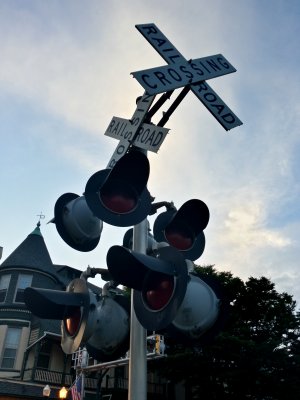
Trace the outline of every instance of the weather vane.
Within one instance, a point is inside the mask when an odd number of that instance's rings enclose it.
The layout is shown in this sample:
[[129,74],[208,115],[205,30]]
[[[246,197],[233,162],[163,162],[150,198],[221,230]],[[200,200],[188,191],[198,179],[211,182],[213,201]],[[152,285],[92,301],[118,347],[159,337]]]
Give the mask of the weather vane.
[[40,214],[36,215],[39,217],[39,222],[38,220],[37,226],[40,227],[41,223],[40,224],[41,219],[44,219],[45,217],[45,216],[41,211]]

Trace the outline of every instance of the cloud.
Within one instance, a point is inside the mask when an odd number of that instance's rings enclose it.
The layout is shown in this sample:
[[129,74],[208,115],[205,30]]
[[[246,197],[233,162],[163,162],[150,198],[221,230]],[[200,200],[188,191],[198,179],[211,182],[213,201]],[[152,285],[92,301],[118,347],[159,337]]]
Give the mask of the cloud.
[[[61,19],[46,28],[41,26],[40,14],[41,10],[32,13],[22,7],[18,8],[11,7],[7,9],[6,22],[2,17],[0,32],[6,38],[0,45],[2,60],[0,67],[0,84],[2,89],[21,97],[52,114],[64,119],[68,123],[87,130],[91,134],[99,134],[99,127],[104,127],[107,122],[107,113],[111,113],[114,108],[126,108],[124,97],[119,95],[111,96],[106,95],[112,93],[121,80],[122,91],[127,90],[131,81],[127,68],[121,68],[120,59],[124,63],[129,62],[124,49],[119,47],[118,39],[115,35],[107,36],[106,42],[102,39],[95,43],[96,38],[102,33],[100,20],[98,30],[92,22],[89,34],[94,40],[82,42],[78,38],[76,26],[65,25]],[[14,20],[13,27],[8,25],[10,20]],[[43,13],[48,9],[44,6]]]
[[265,228],[266,211],[260,201],[255,202],[257,203],[246,203],[236,208],[229,211],[227,218],[224,222],[224,225],[227,233],[225,237],[225,241],[229,245],[234,246],[237,248],[241,246],[252,247],[252,252],[257,248],[270,246],[271,247],[280,248],[288,246],[291,244],[291,240],[285,237],[278,231]]
[[[0,27],[1,43],[0,84],[2,105],[16,107],[12,98],[18,99],[24,113],[12,112],[13,130],[19,133],[18,140],[9,146],[9,158],[27,161],[18,169],[37,172],[47,178],[47,190],[65,187],[67,179],[82,190],[89,174],[105,167],[117,142],[102,135],[113,115],[130,119],[135,109],[135,98],[144,91],[130,76],[131,71],[163,65],[163,60],[134,28],[135,23],[155,22],[186,58],[222,53],[238,69],[237,73],[210,81],[212,87],[245,124],[227,134],[192,93],[188,94],[166,125],[171,130],[158,154],[149,155],[151,166],[149,189],[158,200],[174,201],[177,207],[190,198],[200,198],[206,202],[211,212],[211,218],[206,232],[207,242],[203,260],[215,264],[221,269],[228,269],[245,278],[250,275],[267,273],[285,287],[293,285],[298,274],[300,193],[299,152],[300,147],[299,124],[300,116],[298,50],[299,25],[295,8],[298,2],[276,2],[272,8],[259,1],[247,2],[218,0],[211,5],[205,2],[157,1],[149,3],[134,1],[129,4],[114,0],[107,2],[90,0],[84,4],[80,1],[23,2],[14,0],[0,4]],[[40,208],[46,194],[20,181],[16,190],[23,193],[38,192],[34,197],[35,204],[26,204],[28,214],[31,206]],[[115,241],[115,233],[108,238],[104,235],[107,243]],[[164,109],[177,97],[175,93]],[[62,250],[60,255],[64,258],[66,253]],[[105,259],[104,252],[98,256]]]

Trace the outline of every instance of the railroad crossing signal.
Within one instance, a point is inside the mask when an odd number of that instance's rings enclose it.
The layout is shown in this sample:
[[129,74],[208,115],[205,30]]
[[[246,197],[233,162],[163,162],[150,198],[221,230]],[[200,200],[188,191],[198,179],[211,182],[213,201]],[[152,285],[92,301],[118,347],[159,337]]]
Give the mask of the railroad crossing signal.
[[[194,84],[192,79],[191,84],[191,89],[199,99],[218,121],[222,125],[225,130],[229,130],[243,124],[239,119],[213,90],[207,83],[205,80]],[[157,27],[155,24],[151,23],[147,24],[136,25],[136,27],[139,31],[154,48],[163,58],[168,64],[176,65],[177,63],[181,63],[186,69],[188,62],[183,56]],[[219,62],[214,68],[212,63],[209,70],[215,69],[215,73],[221,67]],[[195,60],[190,63],[191,66],[195,63],[195,72],[200,67],[194,62],[199,60]],[[203,65],[201,69],[203,76],[206,71]],[[204,65],[208,70],[208,63]],[[233,67],[229,65],[228,71]],[[176,75],[174,72],[173,80]],[[224,66],[222,70],[226,69]]]
[[[157,219],[153,237],[148,235],[146,219],[153,209],[152,198],[147,188],[150,166],[146,155],[135,148],[157,152],[168,132],[163,126],[190,88],[226,131],[243,124],[238,118],[210,87],[205,80],[237,71],[221,54],[189,61],[188,62],[153,23],[135,26],[169,65],[132,73],[147,91],[139,100],[131,121],[114,116],[104,134],[120,141],[105,170],[98,171],[88,180],[83,197],[69,192],[59,198],[56,205],[54,222],[61,237],[77,251],[90,251],[96,247],[100,239],[103,221],[115,226],[130,226],[135,225],[133,239],[130,230],[123,246],[112,246],[107,253],[107,264],[110,285],[122,284],[133,289],[133,302],[135,315],[130,324],[131,333],[129,375],[129,397],[144,399],[146,391],[146,377],[143,353],[145,329],[160,331],[183,340],[193,341],[216,335],[222,322],[226,301],[221,292],[207,279],[196,276],[192,262],[202,254],[205,244],[204,230],[209,220],[209,210],[201,200],[189,200],[178,210],[167,211],[163,217]],[[125,296],[114,296],[106,291],[99,295],[87,289],[86,278],[72,280],[66,292],[36,288],[26,288],[24,292],[25,303],[34,314],[41,318],[62,320],[62,347],[66,353],[73,353],[83,341],[92,356],[98,359],[111,359],[124,352],[128,346],[129,324],[129,308]],[[156,126],[151,124],[151,118],[175,89],[185,87]],[[146,250],[147,235],[149,244],[160,241],[152,252]],[[157,93],[164,93],[152,108],[152,104]],[[158,337],[156,351],[160,351]],[[133,380],[133,367],[136,375]]]

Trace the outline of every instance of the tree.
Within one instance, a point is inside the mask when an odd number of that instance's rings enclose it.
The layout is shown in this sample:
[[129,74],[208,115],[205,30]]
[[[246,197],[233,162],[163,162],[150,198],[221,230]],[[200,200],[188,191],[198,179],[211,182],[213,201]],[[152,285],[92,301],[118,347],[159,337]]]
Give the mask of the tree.
[[184,381],[188,392],[187,398],[194,399],[202,398],[240,400],[244,399],[267,400],[279,400],[284,399],[295,400],[300,398],[299,368],[300,362],[300,343],[299,339],[300,325],[299,315],[295,311],[296,304],[291,295],[277,292],[274,284],[266,277],[255,278],[251,277],[245,282],[228,272],[217,272],[213,265],[204,267],[196,267],[196,274],[218,280],[224,289],[230,304],[229,314],[226,323],[221,332],[210,344],[203,345],[199,344],[188,347],[167,340],[169,357],[161,361],[158,370],[162,372],[166,378],[174,383]]

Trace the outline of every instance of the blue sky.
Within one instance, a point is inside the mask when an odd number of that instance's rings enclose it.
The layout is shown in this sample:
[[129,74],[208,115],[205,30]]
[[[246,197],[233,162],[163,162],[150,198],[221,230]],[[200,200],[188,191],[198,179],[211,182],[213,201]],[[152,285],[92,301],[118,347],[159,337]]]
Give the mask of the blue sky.
[[137,1],[65,0],[61,1],[3,0],[0,4],[0,110],[1,166],[0,170],[1,200],[0,244],[3,248],[3,261],[34,228],[41,210],[45,216],[40,227],[54,263],[70,265],[84,270],[88,266],[105,268],[107,249],[114,244],[121,244],[126,229],[105,225],[99,246],[91,253],[80,253],[68,247],[61,239],[52,224],[45,223],[52,218],[55,201],[64,192],[83,193],[87,181],[94,172],[105,168],[117,144],[115,140],[103,135],[113,116],[130,118],[135,110],[135,99],[143,93],[143,88],[131,77],[130,72],[165,65],[164,61],[135,28],[136,24],[154,22],[187,59],[222,53],[236,69],[236,73],[210,80],[210,85],[243,122],[242,126],[226,132],[192,93],[188,94],[166,125],[171,130],[158,154],[149,154],[151,172],[148,188],[157,201],[173,201],[178,208],[189,198],[199,198],[207,203],[212,217],[206,230],[207,248],[197,264],[215,264],[219,271],[229,271],[242,278],[266,276],[276,283],[277,290],[291,293],[300,302],[299,234],[300,222],[299,194],[300,108],[299,88],[300,78],[300,4],[298,0],[273,0],[157,1],[145,2]]

